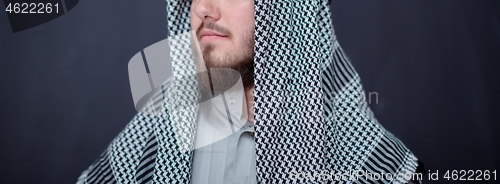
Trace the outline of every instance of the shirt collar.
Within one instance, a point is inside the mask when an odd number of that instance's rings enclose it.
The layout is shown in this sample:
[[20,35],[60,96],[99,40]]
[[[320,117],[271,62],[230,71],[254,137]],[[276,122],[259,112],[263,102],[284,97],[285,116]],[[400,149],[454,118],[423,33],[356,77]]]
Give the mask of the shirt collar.
[[[247,111],[245,94],[244,89],[241,78],[240,78],[236,84],[234,85],[229,89],[223,93],[223,97],[225,97],[225,101],[227,105],[227,107],[233,119],[237,120],[239,122],[245,122],[247,119],[248,115]],[[225,109],[225,105],[222,103],[218,103],[216,108],[221,108]],[[237,122],[232,122],[235,123]],[[238,125],[241,126],[243,125]]]

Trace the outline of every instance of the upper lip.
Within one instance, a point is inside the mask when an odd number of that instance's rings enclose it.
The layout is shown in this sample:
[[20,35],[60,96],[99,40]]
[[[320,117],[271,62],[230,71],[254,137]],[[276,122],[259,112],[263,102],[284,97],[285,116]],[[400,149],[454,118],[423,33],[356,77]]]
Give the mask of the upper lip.
[[216,31],[208,29],[202,29],[200,32],[200,38],[204,36],[218,36],[227,37],[227,35],[224,35]]

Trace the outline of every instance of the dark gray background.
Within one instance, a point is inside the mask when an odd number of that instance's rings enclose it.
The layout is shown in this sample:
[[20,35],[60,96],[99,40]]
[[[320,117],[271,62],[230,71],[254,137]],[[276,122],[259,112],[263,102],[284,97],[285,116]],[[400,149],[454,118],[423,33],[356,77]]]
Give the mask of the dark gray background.
[[[345,1],[333,0],[332,5],[333,20],[338,39],[361,76],[366,91],[379,93],[379,103],[372,102],[371,106],[380,122],[398,137],[424,162],[427,169],[433,172],[439,170],[441,177],[447,170],[474,169],[500,169],[499,151],[500,87],[499,83],[500,55],[500,1],[494,0],[471,1],[467,0],[376,0],[353,0]],[[1,5],[0,24],[0,183],[74,183],[81,172],[96,160],[109,143],[135,114],[128,78],[127,64],[130,58],[142,49],[167,37],[165,2],[161,0],[149,1],[110,0],[106,1],[80,1],[75,8],[59,18],[39,26],[13,34],[3,4]],[[456,183],[441,178],[437,183]]]

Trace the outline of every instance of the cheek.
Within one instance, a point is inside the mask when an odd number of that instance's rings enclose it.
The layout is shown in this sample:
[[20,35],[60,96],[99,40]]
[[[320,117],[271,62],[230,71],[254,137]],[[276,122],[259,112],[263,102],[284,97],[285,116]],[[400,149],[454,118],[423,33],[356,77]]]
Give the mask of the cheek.
[[246,38],[248,34],[253,32],[255,21],[254,9],[253,2],[252,3],[246,4],[235,9],[232,10],[230,14],[230,22],[228,22],[236,39],[238,39],[238,43],[242,44],[242,41],[246,41],[245,37]]
[[195,30],[201,25],[202,21],[201,18],[200,20],[192,10],[190,13],[191,14],[190,19],[190,24],[191,30]]
[[250,24],[254,24],[255,16],[255,12],[254,8],[253,1],[252,1],[240,5],[230,11],[231,12],[231,16],[233,21],[240,26],[248,25]]
[[237,28],[238,36],[237,45],[241,47],[245,47],[250,43],[253,41],[254,37],[254,19],[250,19],[252,20],[242,21],[241,21],[239,26]]

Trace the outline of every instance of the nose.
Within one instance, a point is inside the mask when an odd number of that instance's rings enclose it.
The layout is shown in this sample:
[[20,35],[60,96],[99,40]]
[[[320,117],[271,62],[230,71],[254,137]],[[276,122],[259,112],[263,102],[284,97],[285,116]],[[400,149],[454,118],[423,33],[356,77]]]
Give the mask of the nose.
[[194,4],[194,11],[197,17],[204,21],[217,21],[220,17],[220,13],[218,5],[217,7],[217,2],[213,0],[199,0],[198,3]]

